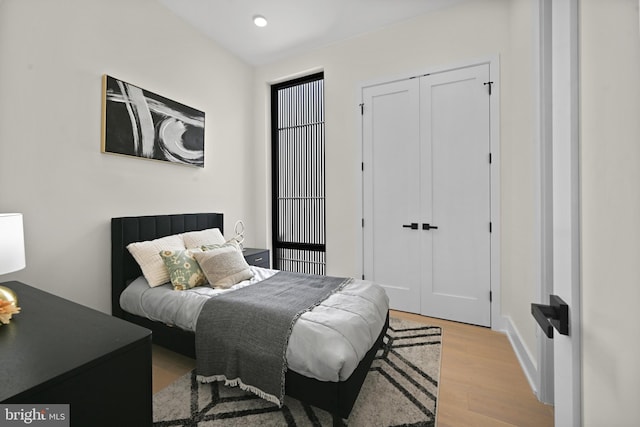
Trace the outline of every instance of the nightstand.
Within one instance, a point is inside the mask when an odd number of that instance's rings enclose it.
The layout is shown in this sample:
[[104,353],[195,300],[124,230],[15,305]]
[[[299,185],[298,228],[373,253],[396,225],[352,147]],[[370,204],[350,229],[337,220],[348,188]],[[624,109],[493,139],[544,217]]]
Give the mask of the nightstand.
[[152,422],[152,405],[151,332],[146,329],[16,281],[2,283],[16,292],[21,312],[13,316],[9,324],[0,326],[0,376],[2,383],[0,390],[0,402],[7,404],[70,404],[70,426],[150,426]]
[[243,255],[248,264],[251,265],[264,268],[270,268],[270,258],[269,249],[248,248],[243,249]]

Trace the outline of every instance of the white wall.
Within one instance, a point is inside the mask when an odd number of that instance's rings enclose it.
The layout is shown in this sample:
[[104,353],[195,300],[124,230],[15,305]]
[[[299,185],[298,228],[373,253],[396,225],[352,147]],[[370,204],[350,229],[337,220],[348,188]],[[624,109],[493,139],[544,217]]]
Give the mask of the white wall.
[[[236,218],[246,219],[248,232],[253,226],[252,194],[253,170],[246,165],[251,164],[252,118],[252,69],[192,29],[154,0],[4,0],[0,5],[0,212],[22,212],[24,216],[27,268],[21,272],[0,277],[0,281],[16,279],[106,312],[110,311],[110,217],[133,215],[213,211],[226,213],[226,231],[231,231]],[[204,169],[100,153],[101,77],[105,73],[206,112]],[[253,243],[249,232],[246,243]]]
[[516,337],[511,338],[523,340],[525,354],[519,354],[525,365],[528,357],[536,365],[536,335],[538,327],[530,312],[530,303],[538,301],[540,237],[538,188],[539,174],[539,146],[534,119],[535,95],[537,89],[533,49],[534,35],[533,2],[529,0],[511,0],[508,17],[510,50],[503,63],[506,70],[503,83],[506,88],[502,101],[503,132],[502,137],[502,223],[504,236],[502,250],[503,314],[509,318]]
[[[412,71],[419,72],[432,67],[445,66],[505,52],[507,45],[507,12],[504,1],[483,1],[481,7],[475,3],[433,13],[378,32],[355,38],[293,58],[258,67],[256,71],[256,141],[263,145],[264,157],[255,159],[263,170],[269,166],[268,148],[270,143],[264,109],[268,102],[268,84],[310,70],[325,70],[326,153],[327,159],[327,265],[329,275],[355,275],[361,270],[361,260],[359,256],[361,207],[360,202],[360,182],[361,142],[358,136],[359,110],[359,96],[357,90],[361,84],[370,80],[392,77]],[[266,199],[259,208],[265,214],[264,233],[269,234],[269,207]]]
[[[363,83],[467,62],[499,55],[501,70],[501,135],[501,197],[502,239],[502,310],[524,346],[524,357],[536,358],[535,322],[531,316],[529,304],[537,299],[539,229],[536,214],[537,176],[533,119],[534,88],[532,70],[532,0],[484,0],[468,2],[396,25],[381,31],[358,37],[289,59],[258,67],[255,74],[257,151],[256,168],[262,176],[269,169],[268,98],[268,84],[312,70],[324,69],[325,75],[327,186],[327,274],[349,276],[361,274],[361,149],[358,128],[360,121],[358,89]],[[269,236],[270,203],[266,195],[256,207],[264,219],[260,235]],[[267,195],[271,191],[267,182],[262,184]],[[535,367],[535,360],[530,360],[530,365]]]
[[640,417],[640,342],[638,306],[640,298],[640,37],[637,0],[582,0],[580,5],[581,107],[582,265],[583,417],[585,426],[636,426]]

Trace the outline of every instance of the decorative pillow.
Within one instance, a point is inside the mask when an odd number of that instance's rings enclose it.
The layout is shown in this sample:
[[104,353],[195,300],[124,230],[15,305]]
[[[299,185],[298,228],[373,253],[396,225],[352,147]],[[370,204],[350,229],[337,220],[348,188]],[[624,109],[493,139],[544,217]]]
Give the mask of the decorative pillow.
[[204,245],[219,244],[225,244],[225,239],[222,234],[218,228],[212,228],[208,229],[199,231],[194,231],[181,234],[184,244],[186,248],[198,248]]
[[199,250],[204,251],[209,251],[215,249],[217,249],[223,247],[232,247],[239,251],[239,252],[243,252],[242,251],[239,244],[235,239],[231,239],[231,240],[225,242],[221,244],[209,244],[200,246]]
[[186,249],[178,250],[164,250],[159,253],[169,273],[170,279],[173,286],[174,290],[183,290],[190,289],[197,286],[207,284],[207,280],[193,255],[194,251]]
[[211,286],[218,288],[228,288],[244,280],[247,280],[253,277],[253,273],[240,251],[233,245],[222,245],[222,246],[201,252],[194,252],[194,256],[199,264]]
[[170,281],[169,272],[159,254],[163,250],[176,250],[185,249],[184,243],[180,235],[172,235],[150,241],[130,243],[127,248],[141,268],[143,274],[151,287],[159,286]]

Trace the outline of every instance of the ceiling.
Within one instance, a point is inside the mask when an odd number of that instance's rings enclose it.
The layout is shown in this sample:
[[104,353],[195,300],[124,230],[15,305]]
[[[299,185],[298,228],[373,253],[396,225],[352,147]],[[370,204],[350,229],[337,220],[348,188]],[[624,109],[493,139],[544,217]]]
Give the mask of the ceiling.
[[[252,65],[260,65],[366,33],[378,30],[392,24],[459,3],[466,0],[157,0],[163,5],[214,40],[220,45]],[[263,28],[256,27],[251,20],[254,15],[263,15],[270,24]]]

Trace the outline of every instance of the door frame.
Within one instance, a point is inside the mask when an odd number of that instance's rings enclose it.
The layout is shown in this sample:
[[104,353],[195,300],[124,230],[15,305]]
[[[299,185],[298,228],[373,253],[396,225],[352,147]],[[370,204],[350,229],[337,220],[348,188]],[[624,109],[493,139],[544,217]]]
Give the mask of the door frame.
[[582,424],[581,329],[580,193],[579,78],[579,0],[536,0],[537,50],[539,134],[540,146],[539,156],[540,244],[540,274],[539,303],[548,304],[550,294],[558,294],[570,305],[570,337],[554,334],[554,340],[550,340],[537,328],[538,360],[536,395],[541,402],[555,404],[555,425],[578,426]]
[[[490,145],[492,160],[490,171],[491,201],[490,199],[492,231],[490,236],[491,244],[491,290],[492,294],[491,311],[491,330],[504,330],[506,323],[501,314],[501,273],[500,269],[501,249],[501,216],[500,208],[501,204],[500,165],[500,69],[499,54],[458,63],[441,66],[431,66],[411,71],[401,72],[396,75],[385,76],[361,82],[356,89],[355,107],[360,111],[363,100],[363,90],[368,87],[430,74],[440,73],[483,64],[489,64],[490,81],[494,82],[491,86],[490,107]],[[359,243],[357,257],[359,264],[356,268],[357,274],[363,276],[364,268],[364,236],[363,227],[358,227],[358,237]],[[364,217],[363,201],[364,183],[363,176],[361,172],[358,176],[360,191],[358,195],[358,209],[354,220],[361,224]],[[363,157],[364,148],[362,115],[358,113],[357,124],[357,134],[361,145],[358,169],[363,163]]]
[[[538,219],[540,233],[539,238],[539,276],[537,280],[539,284],[538,297],[538,303],[548,304],[549,297],[553,292],[553,221],[552,138],[552,43],[551,20],[552,0],[537,0],[535,4],[534,27],[536,44],[534,44],[537,90],[537,137],[539,144],[536,161],[539,173],[538,180],[538,198],[539,202]],[[540,329],[536,328],[538,366],[536,370],[534,391],[541,402],[552,405],[554,401],[553,358],[553,340],[549,340]]]
[[569,336],[554,334],[554,374],[555,426],[582,426],[581,285],[580,186],[580,137],[579,132],[580,104],[579,55],[579,0],[553,0],[551,13],[552,53],[552,136],[553,218],[553,293],[565,300],[569,306]]

